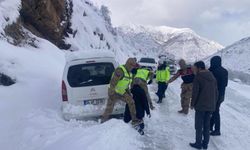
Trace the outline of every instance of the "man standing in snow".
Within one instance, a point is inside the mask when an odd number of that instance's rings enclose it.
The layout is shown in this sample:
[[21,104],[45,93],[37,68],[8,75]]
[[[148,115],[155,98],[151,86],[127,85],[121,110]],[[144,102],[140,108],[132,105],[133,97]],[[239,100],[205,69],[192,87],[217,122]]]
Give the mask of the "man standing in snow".
[[132,97],[132,95],[130,91],[130,85],[132,81],[132,76],[131,72],[133,68],[137,67],[136,59],[134,58],[129,58],[126,63],[125,65],[122,65],[117,68],[114,73],[110,82],[110,86],[108,90],[109,99],[108,99],[106,108],[102,117],[101,123],[107,121],[114,108],[114,106],[117,101],[117,100],[121,100],[128,104],[132,120],[132,124],[135,125],[139,124],[140,122],[141,121],[136,118],[136,111],[134,101]]
[[170,73],[169,66],[168,68],[166,62],[158,62],[160,63],[158,69],[157,67],[156,76],[156,80],[158,84],[158,92],[157,90],[156,94],[158,97],[158,102],[156,103],[162,103],[162,101],[165,95],[165,91],[166,91],[168,86],[167,82],[169,81],[170,77]]
[[217,97],[218,92],[217,89],[217,85],[216,80],[212,73],[209,71],[205,69],[205,63],[201,61],[195,63],[193,68],[194,72],[196,75],[194,79],[193,85],[192,98],[191,105],[191,109],[195,108],[195,120],[196,138],[196,142],[194,143],[190,143],[190,146],[197,149],[207,149],[209,141],[210,135],[209,131],[210,129],[210,121],[212,112],[214,112],[216,107]]
[[187,66],[185,60],[181,59],[179,62],[180,70],[178,70],[177,74],[176,74],[167,82],[170,83],[174,81],[179,77],[181,77],[183,81],[183,82],[181,86],[182,91],[181,92],[181,102],[182,110],[178,111],[180,113],[188,114],[189,111],[190,103],[192,95],[192,85],[194,77],[195,77],[193,72],[191,68],[192,67]]
[[214,56],[211,60],[210,68],[209,69],[213,74],[215,77],[217,81],[217,85],[219,93],[218,96],[218,101],[216,105],[216,109],[214,113],[212,115],[210,127],[211,135],[213,136],[217,136],[221,135],[220,128],[220,107],[222,103],[224,100],[225,92],[228,82],[228,71],[224,68],[222,67],[221,62],[221,57],[219,56]]

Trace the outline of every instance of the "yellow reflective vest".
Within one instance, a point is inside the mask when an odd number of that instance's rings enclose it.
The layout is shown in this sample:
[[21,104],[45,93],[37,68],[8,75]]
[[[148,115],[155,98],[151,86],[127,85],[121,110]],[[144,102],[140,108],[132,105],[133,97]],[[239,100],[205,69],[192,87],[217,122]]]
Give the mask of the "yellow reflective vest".
[[138,69],[136,74],[135,77],[135,78],[139,78],[145,81],[149,80],[148,79],[149,74],[149,70],[145,69]]
[[128,72],[124,66],[125,65],[122,65],[118,67],[121,68],[123,70],[124,76],[120,81],[118,81],[117,85],[115,87],[115,92],[119,94],[123,95],[125,94],[127,89],[129,89],[129,87],[132,81],[132,76],[130,72]]
[[156,73],[156,81],[159,82],[167,82],[170,78],[170,72],[169,67],[165,67],[167,68],[164,70],[157,70]]

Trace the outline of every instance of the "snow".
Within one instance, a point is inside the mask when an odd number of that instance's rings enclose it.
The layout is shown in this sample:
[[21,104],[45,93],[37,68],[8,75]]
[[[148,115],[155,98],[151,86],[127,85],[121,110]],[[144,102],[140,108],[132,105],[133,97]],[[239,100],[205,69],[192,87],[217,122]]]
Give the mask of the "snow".
[[[87,4],[84,0],[72,0],[73,4],[72,27],[71,27],[75,33],[75,35],[72,35],[68,38],[66,38],[66,42],[72,44],[71,51],[82,51],[101,50],[105,49],[113,52],[119,62],[125,62],[128,57],[134,56],[133,52],[136,51],[134,48],[124,42],[120,36],[115,34],[117,34],[115,30],[111,25],[108,15],[106,11],[100,11],[96,6]],[[86,12],[86,16],[82,15]]]
[[250,53],[250,37],[248,37],[238,41],[222,50],[212,56],[217,55],[218,55],[222,57],[224,66],[232,71],[236,71],[240,73],[245,73],[250,74],[250,65],[249,61]]
[[[46,40],[37,38],[36,44],[39,48],[34,48],[27,45],[23,47],[16,47],[0,39],[0,71],[16,79],[17,83],[8,87],[0,86],[0,116],[1,120],[0,127],[0,150],[53,150],[57,149],[66,150],[70,149],[79,150],[125,150],[130,149],[135,150],[139,149],[148,150],[155,149],[164,150],[168,149],[175,150],[183,149],[187,150],[191,149],[187,144],[194,141],[194,114],[193,110],[188,116],[181,115],[176,112],[180,109],[179,95],[181,82],[179,80],[171,84],[168,89],[163,104],[159,105],[155,103],[156,99],[155,93],[157,86],[154,84],[150,86],[150,92],[155,104],[156,108],[152,113],[152,118],[145,118],[146,127],[145,130],[146,136],[140,136],[129,124],[125,124],[122,120],[114,119],[102,124],[95,121],[75,121],[77,120],[66,121],[62,118],[61,109],[61,83],[63,71],[69,53],[75,58],[82,57],[89,57],[90,53],[97,53],[96,56],[100,56],[103,50],[108,50],[115,55],[116,59],[121,63],[125,61],[127,57],[136,55],[140,53],[134,46],[126,43],[121,36],[113,34],[110,24],[104,20],[106,14],[102,14],[95,6],[91,6],[83,0],[73,0],[74,6],[74,12],[72,20],[72,27],[76,34],[66,39],[67,42],[72,44],[72,51],[78,51],[73,53],[60,50],[55,46]],[[240,150],[245,149],[250,146],[250,114],[249,110],[250,104],[250,86],[239,82],[230,81],[228,87],[225,101],[222,105],[222,137],[212,137],[211,142],[209,146],[211,150]],[[18,18],[18,8],[20,5],[20,0],[0,0],[0,33],[5,26]],[[165,27],[160,27],[161,32],[167,32],[172,29]],[[100,40],[98,33],[104,35],[104,40]],[[191,34],[190,29],[183,29],[186,33]],[[9,22],[5,20],[6,16],[9,16]],[[88,16],[83,17],[84,10]],[[152,51],[145,52],[153,55]],[[152,45],[149,43],[143,43],[146,45]],[[106,45],[108,41],[110,48]],[[76,112],[81,109],[76,108]],[[144,36],[145,39],[151,40]],[[95,36],[93,32],[97,33]]]
[[11,24],[16,21],[16,20],[19,16],[19,11],[18,11],[21,4],[21,0],[0,0],[0,33],[3,33],[3,30],[5,26]]
[[66,52],[66,59],[67,61],[71,61],[79,59],[85,59],[96,58],[100,58],[104,57],[113,58],[115,59],[115,56],[113,52],[106,50],[92,50],[90,51],[82,51],[70,52]]
[[176,28],[165,26],[161,26],[157,27],[138,25],[131,24],[129,25],[125,25],[118,28],[119,33],[121,34],[123,38],[128,44],[134,47],[139,50],[138,54],[146,56],[157,56],[161,54],[170,54],[174,55],[177,60],[183,58],[189,62],[193,62],[207,57],[215,53],[223,48],[223,46],[213,41],[204,38],[198,35],[192,30],[188,28]]
[[[1,134],[0,149],[11,150],[25,149],[26,150],[49,150],[60,149],[64,150],[71,149],[78,150],[82,149],[91,150],[114,150],[119,149],[123,150],[132,149],[137,150],[141,149],[145,150],[150,149],[168,149],[177,150],[182,149],[191,150],[187,144],[194,141],[194,114],[193,110],[188,116],[181,115],[176,112],[180,109],[179,96],[181,82],[179,80],[170,85],[167,91],[166,96],[162,105],[155,104],[156,98],[155,93],[157,86],[154,84],[150,86],[151,96],[157,109],[152,112],[152,118],[145,118],[146,125],[145,136],[140,136],[129,124],[125,124],[122,120],[113,119],[103,124],[93,121],[80,121],[72,120],[68,122],[62,119],[60,108],[60,81],[64,60],[64,54],[60,51],[56,51],[56,48],[45,42],[39,46],[47,45],[49,50],[44,49],[34,50],[15,47],[3,42],[0,43],[5,46],[5,50],[1,50],[1,54],[5,51],[5,54],[1,57],[11,58],[11,55],[6,54],[12,51],[22,50],[23,52],[16,56],[19,63],[19,71],[25,70],[28,74],[17,73],[21,82],[9,87],[0,87],[1,102],[0,109],[0,116],[2,120],[0,127]],[[250,86],[231,81],[230,80],[225,101],[222,106],[222,137],[212,137],[209,146],[211,150],[240,150],[249,145],[250,133],[249,120],[250,114],[248,110],[250,103],[249,94]],[[30,58],[34,58],[31,64],[29,59],[21,59],[26,55],[30,55]],[[53,57],[47,55],[53,53]],[[38,69],[34,69],[35,64]],[[50,67],[45,70],[45,66]]]

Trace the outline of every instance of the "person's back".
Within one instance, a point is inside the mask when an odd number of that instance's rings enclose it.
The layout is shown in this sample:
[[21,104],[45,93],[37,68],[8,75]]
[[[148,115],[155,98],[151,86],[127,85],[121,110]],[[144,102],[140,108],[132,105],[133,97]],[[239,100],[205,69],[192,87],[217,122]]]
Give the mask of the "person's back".
[[217,83],[219,94],[220,95],[224,96],[225,94],[225,90],[228,84],[228,72],[223,66],[222,68],[221,59],[219,56],[216,56],[211,59],[211,65],[209,69],[213,74],[215,77],[217,81]]
[[212,73],[210,71],[206,70],[202,72],[200,72],[198,73],[195,78],[193,84],[193,93],[195,96],[193,97],[192,104],[196,110],[203,111],[215,111],[216,104],[217,98],[217,85],[216,80]]

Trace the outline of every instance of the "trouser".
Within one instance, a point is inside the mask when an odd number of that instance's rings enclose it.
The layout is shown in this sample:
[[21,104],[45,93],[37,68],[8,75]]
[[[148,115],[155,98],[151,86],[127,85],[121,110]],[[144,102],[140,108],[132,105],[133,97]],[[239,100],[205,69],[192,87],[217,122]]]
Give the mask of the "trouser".
[[195,114],[195,121],[196,137],[196,143],[200,145],[208,145],[210,136],[210,131],[209,133],[210,127],[210,121],[212,112],[206,111],[196,111]]
[[159,99],[160,103],[161,102],[164,96],[166,90],[168,86],[169,85],[164,82],[158,82],[158,88],[157,95]]
[[117,101],[117,100],[121,100],[125,102],[125,103],[129,105],[128,106],[130,111],[130,113],[132,120],[133,121],[137,120],[136,116],[136,112],[135,105],[134,101],[131,95],[127,93],[126,93],[123,95],[118,94],[110,95],[108,100],[107,103],[106,108],[102,117],[102,122],[107,121],[109,118],[112,112],[113,112],[114,106]]
[[138,84],[144,91],[146,95],[147,99],[148,102],[150,107],[154,106],[153,105],[152,100],[149,93],[147,82],[143,81],[139,84]]
[[[136,114],[137,119],[143,120],[143,119],[145,116],[145,111],[149,110],[148,105],[146,94],[144,90],[138,85],[134,86],[131,90],[132,94],[133,94],[133,98],[135,102]],[[132,118],[131,117],[129,108],[127,104],[126,105],[124,115],[124,122],[128,123],[129,122],[130,122]],[[144,107],[146,107],[147,105],[147,108]],[[145,105],[146,103],[146,106]]]
[[193,87],[192,83],[188,84],[183,83],[181,86],[182,91],[181,92],[181,106],[183,111],[187,113],[189,110],[191,100],[192,96],[192,87]]
[[220,132],[220,108],[221,104],[224,100],[224,94],[223,96],[219,96],[218,101],[216,105],[216,109],[215,112],[212,113],[212,115],[210,123],[210,129],[211,131],[215,131]]
[[149,93],[148,86],[147,82],[142,79],[139,78],[135,78],[132,83],[132,88],[134,85],[138,85],[145,91],[147,98],[148,102],[150,106],[150,107],[154,107],[153,106],[152,100]]

